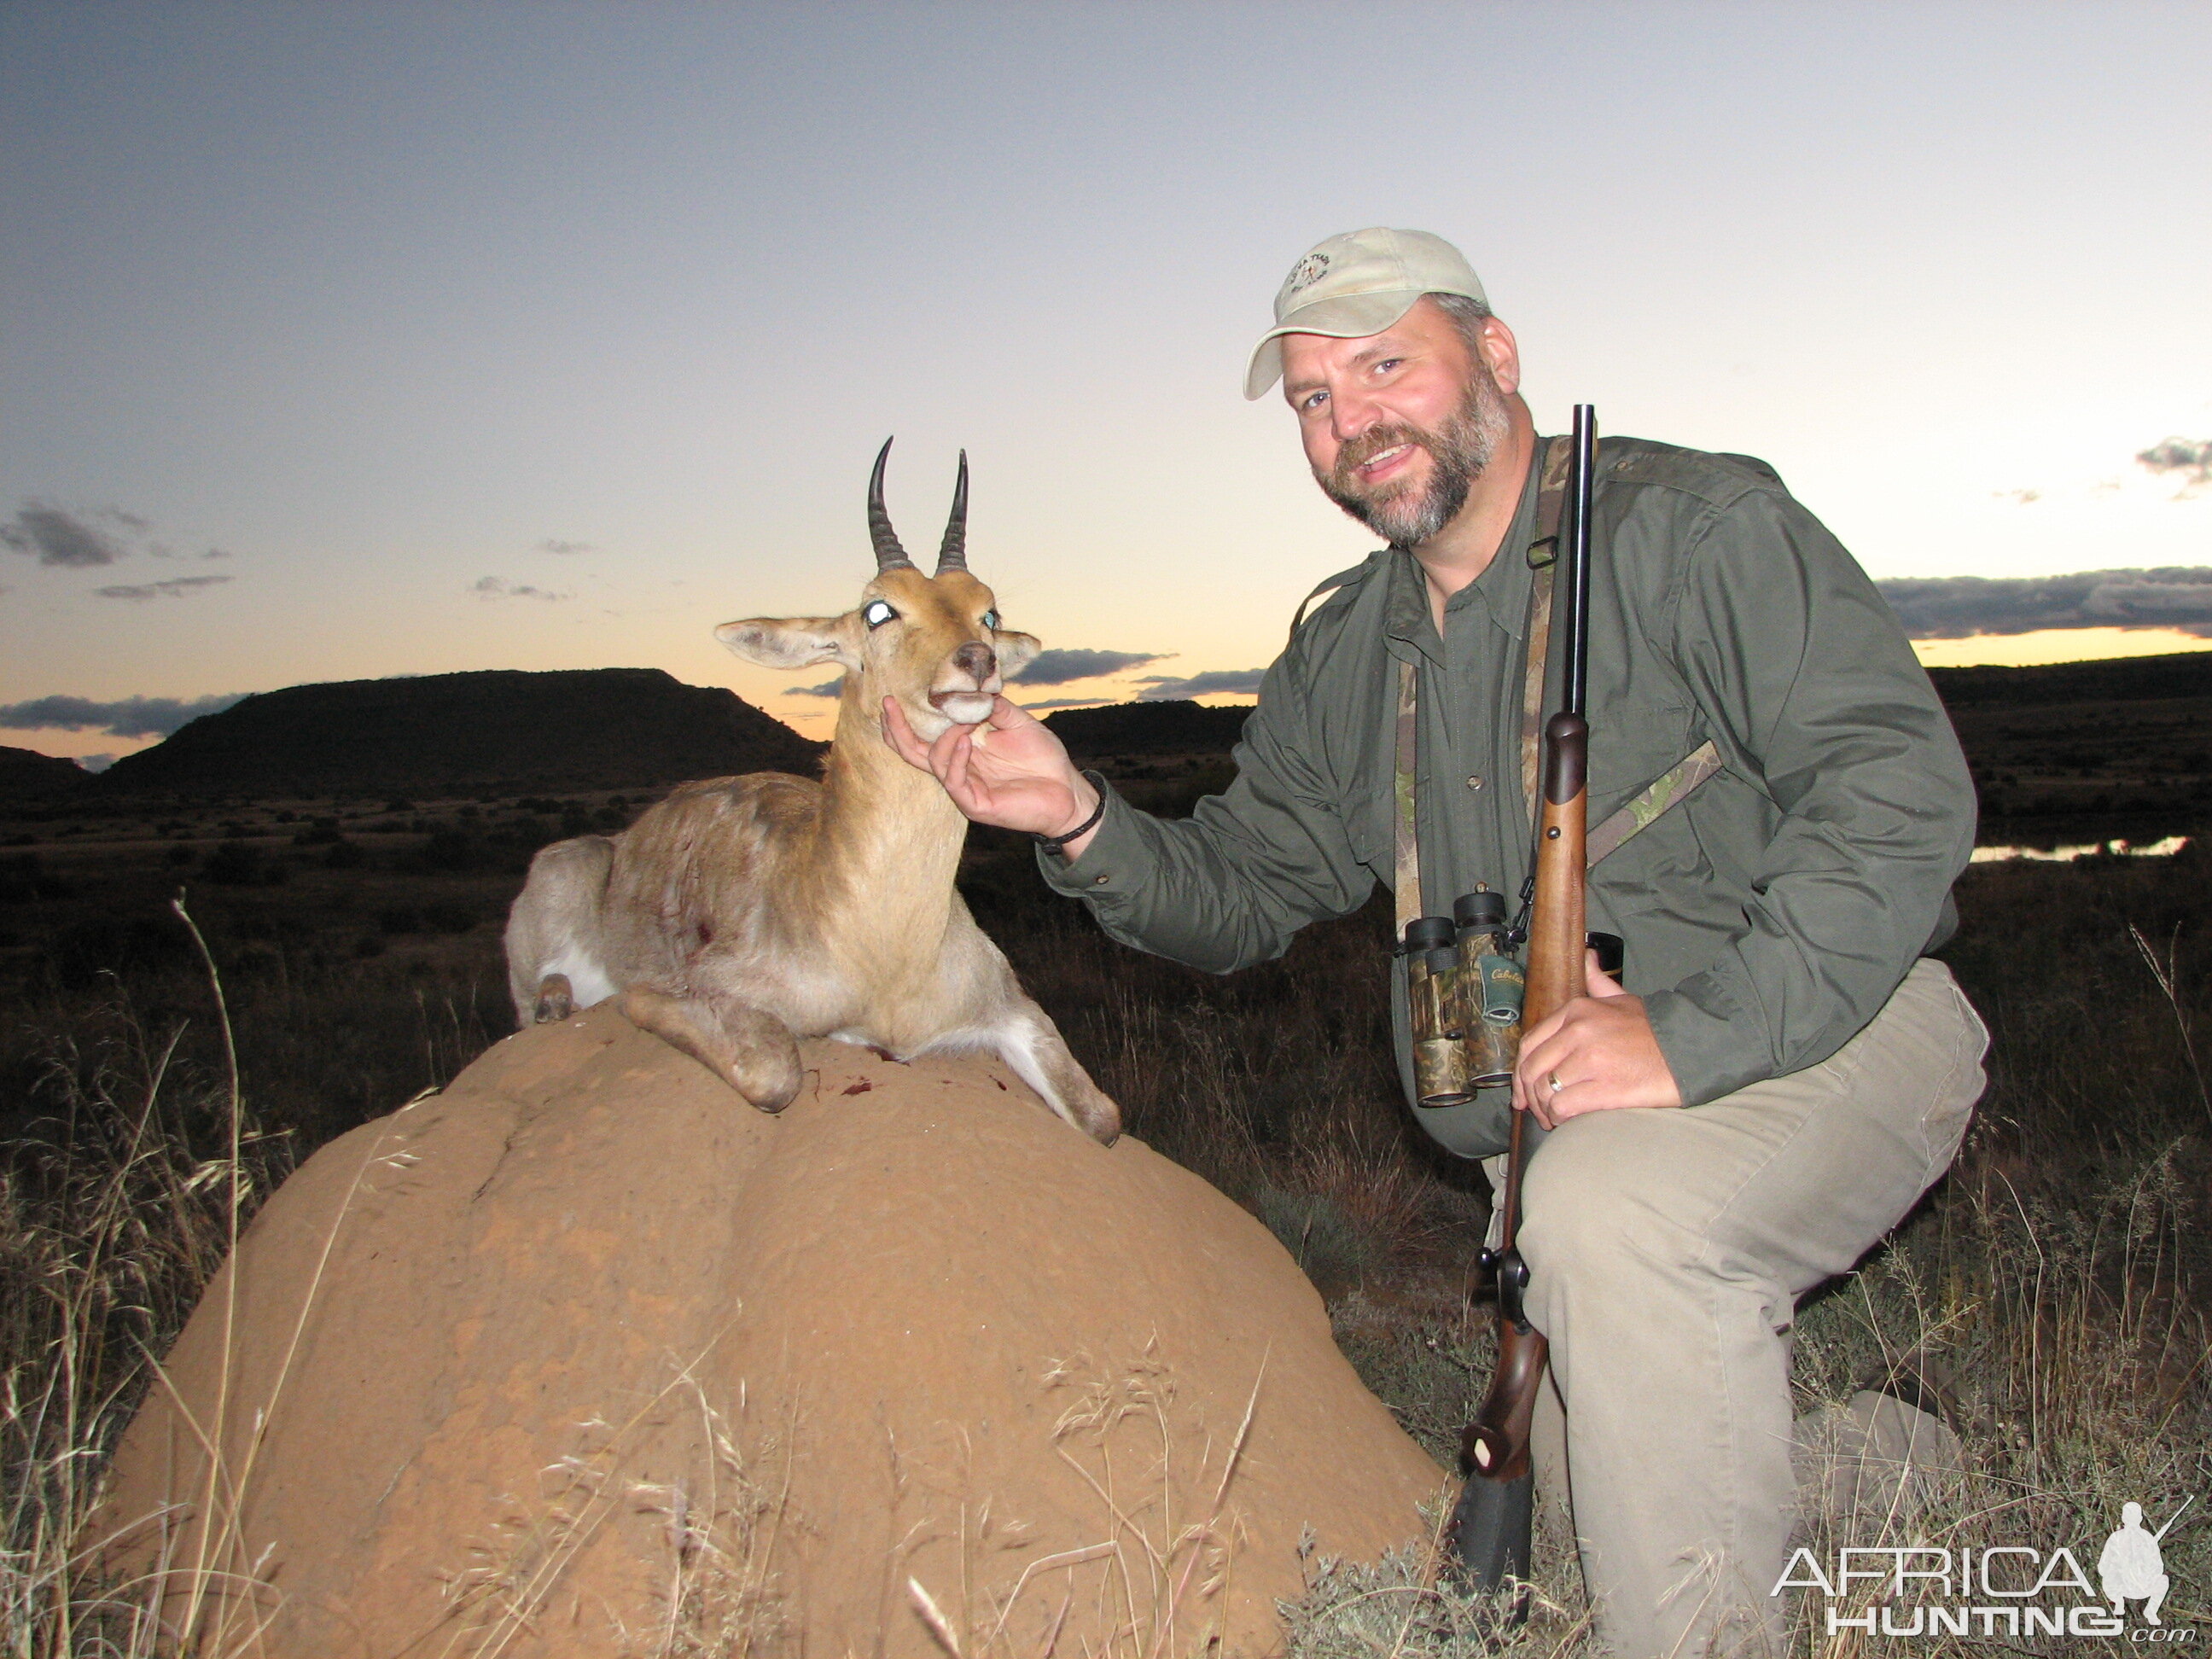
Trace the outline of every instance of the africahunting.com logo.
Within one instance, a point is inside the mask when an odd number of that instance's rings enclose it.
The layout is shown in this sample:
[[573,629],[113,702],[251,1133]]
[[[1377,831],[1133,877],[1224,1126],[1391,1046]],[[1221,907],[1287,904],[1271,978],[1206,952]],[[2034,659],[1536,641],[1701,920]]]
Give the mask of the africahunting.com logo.
[[2154,1531],[2146,1528],[2142,1505],[2129,1501],[2096,1560],[2094,1585],[2072,1549],[2062,1547],[2047,1553],[2024,1545],[1954,1549],[1927,1546],[1843,1547],[1826,1565],[1808,1548],[1797,1549],[1769,1595],[1795,1589],[1817,1592],[1825,1601],[1826,1633],[1832,1637],[1848,1631],[1897,1638],[1969,1637],[2021,1639],[2039,1637],[2101,1638],[2149,1644],[2194,1644],[2196,1629],[2164,1623],[2160,1615],[2171,1587],[2160,1546],[2193,1496]]

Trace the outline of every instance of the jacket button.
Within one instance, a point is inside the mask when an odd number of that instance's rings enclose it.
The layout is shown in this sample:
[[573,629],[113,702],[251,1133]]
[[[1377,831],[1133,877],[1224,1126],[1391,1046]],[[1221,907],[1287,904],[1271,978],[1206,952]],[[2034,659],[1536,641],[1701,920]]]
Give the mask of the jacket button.
[[1483,787],[1484,781],[1480,775],[1471,775],[1466,780],[1466,787],[1471,790],[1479,790]]
[[1093,882],[1094,886],[1103,886],[1108,884],[1109,878],[1108,875],[1101,873],[1094,878]]

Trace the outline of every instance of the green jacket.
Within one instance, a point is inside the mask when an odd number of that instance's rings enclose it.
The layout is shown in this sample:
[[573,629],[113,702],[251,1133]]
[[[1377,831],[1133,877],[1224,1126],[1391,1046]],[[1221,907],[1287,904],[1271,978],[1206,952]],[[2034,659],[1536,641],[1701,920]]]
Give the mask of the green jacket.
[[[1595,492],[1589,682],[1592,826],[1710,738],[1723,769],[1589,872],[1590,926],[1626,938],[1627,988],[1641,995],[1686,1105],[1823,1062],[1874,1017],[1917,957],[1944,940],[1956,923],[1948,895],[1972,848],[1975,796],[1954,730],[1901,628],[1857,564],[1762,462],[1613,437],[1602,442]],[[1268,672],[1237,750],[1237,779],[1184,821],[1158,821],[1115,799],[1079,861],[1040,856],[1048,883],[1088,902],[1108,933],[1130,945],[1219,973],[1275,957],[1306,922],[1351,912],[1393,875],[1392,781],[1398,662],[1417,665],[1421,717],[1418,806],[1425,910],[1441,915],[1480,881],[1515,898],[1531,865],[1532,825],[1522,789],[1520,726],[1537,484],[1533,465],[1515,525],[1487,571],[1449,601],[1439,638],[1418,566],[1402,549],[1376,551],[1316,608]],[[1443,1144],[1468,1157],[1502,1149],[1507,1109],[1498,1098],[1416,1117]],[[1410,1050],[1400,1006],[1399,1068],[1410,1082]],[[1553,649],[1548,708],[1557,707],[1561,650]]]

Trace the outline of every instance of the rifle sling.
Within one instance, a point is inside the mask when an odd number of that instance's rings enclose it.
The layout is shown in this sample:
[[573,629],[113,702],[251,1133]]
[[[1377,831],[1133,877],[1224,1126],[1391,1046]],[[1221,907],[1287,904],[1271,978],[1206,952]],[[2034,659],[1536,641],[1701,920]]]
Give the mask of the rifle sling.
[[[1553,580],[1571,456],[1571,440],[1560,435],[1548,440],[1538,500],[1538,536],[1527,552],[1534,570],[1525,635],[1528,642],[1522,721],[1522,779],[1525,805],[1533,826],[1537,821],[1542,724],[1552,619]],[[1412,660],[1400,662],[1394,772],[1396,939],[1402,941],[1407,924],[1427,914],[1423,904],[1416,821],[1418,766],[1417,669]],[[1709,739],[1644,787],[1588,834],[1587,863],[1595,866],[1682,801],[1722,768],[1717,747]]]

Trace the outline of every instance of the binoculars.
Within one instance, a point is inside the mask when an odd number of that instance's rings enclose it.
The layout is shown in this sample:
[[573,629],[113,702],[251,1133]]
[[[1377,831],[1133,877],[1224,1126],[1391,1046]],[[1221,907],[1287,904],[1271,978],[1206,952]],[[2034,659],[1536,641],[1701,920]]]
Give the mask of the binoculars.
[[[1525,981],[1522,966],[1511,956],[1512,935],[1503,894],[1482,889],[1455,900],[1451,917],[1425,916],[1407,923],[1403,942],[1418,1105],[1432,1109],[1463,1104],[1474,1099],[1475,1090],[1509,1085],[1517,1056]],[[1601,970],[1617,977],[1623,963],[1623,943],[1616,934],[1591,933],[1588,944],[1599,953]]]

